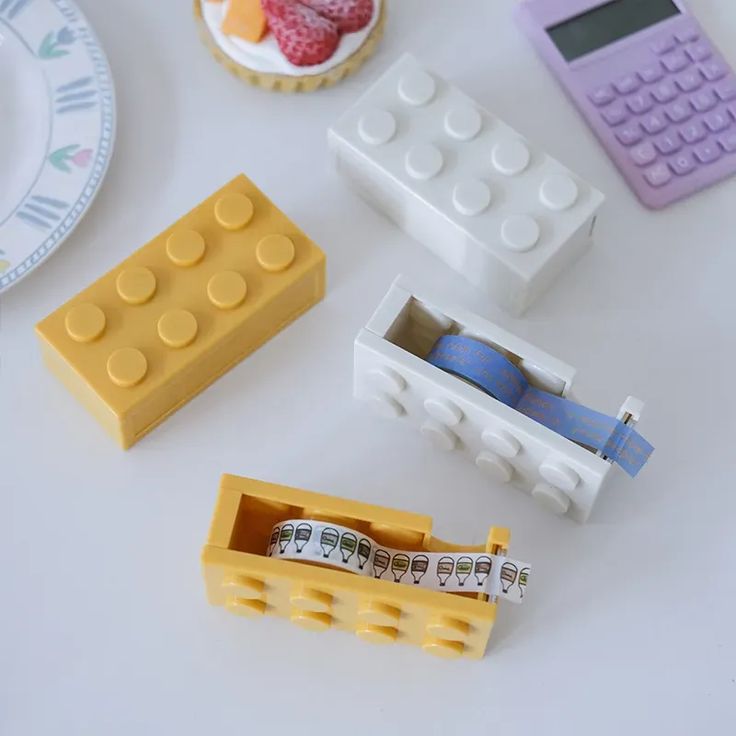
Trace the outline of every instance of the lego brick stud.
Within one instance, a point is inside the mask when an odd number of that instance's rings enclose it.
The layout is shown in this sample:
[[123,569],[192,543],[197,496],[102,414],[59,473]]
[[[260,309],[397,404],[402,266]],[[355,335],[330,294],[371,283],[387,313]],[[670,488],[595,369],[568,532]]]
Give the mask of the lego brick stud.
[[356,635],[363,640],[375,644],[389,644],[395,642],[398,636],[398,629],[387,626],[379,626],[367,624],[360,624],[356,629]]
[[194,340],[197,334],[198,328],[197,320],[191,312],[181,309],[174,309],[166,312],[160,317],[157,327],[159,336],[163,343],[169,347],[174,348],[182,348],[191,344]]
[[445,130],[452,137],[462,141],[472,140],[480,132],[482,125],[482,116],[476,108],[468,104],[457,104],[450,109],[446,114],[445,119]]
[[580,482],[580,476],[571,468],[562,462],[551,460],[545,460],[540,466],[539,473],[549,483],[569,493],[575,490]]
[[396,628],[399,624],[401,613],[401,609],[395,606],[377,601],[369,601],[358,607],[358,616],[362,623],[382,627],[389,627]]
[[113,383],[122,388],[130,388],[140,383],[146,375],[148,365],[145,357],[140,350],[130,347],[116,349],[109,357],[107,363],[107,372],[110,379]]
[[520,442],[509,432],[499,429],[495,430],[485,430],[482,435],[482,443],[502,457],[509,459],[517,456],[521,448]]
[[453,402],[449,400],[433,397],[428,397],[424,403],[424,407],[428,414],[439,422],[453,428],[462,421],[464,415],[461,409]]
[[360,119],[358,126],[359,134],[364,142],[374,145],[382,145],[388,142],[394,137],[396,130],[396,121],[393,115],[388,111],[381,109],[373,109],[366,112]]
[[456,659],[462,656],[464,649],[464,645],[462,642],[446,640],[433,637],[427,637],[422,645],[424,651],[435,656],[446,659]]
[[411,148],[406,155],[406,169],[408,174],[414,178],[420,180],[426,180],[430,179],[439,173],[443,165],[443,158],[441,153],[438,148],[431,144],[420,144]]
[[244,617],[258,617],[264,615],[267,609],[266,601],[249,599],[236,596],[228,596],[225,602],[225,608],[231,612]]
[[432,76],[421,70],[413,70],[406,73],[399,81],[399,95],[405,102],[413,106],[421,106],[425,105],[431,101],[435,94],[436,88],[436,84]]
[[222,271],[212,276],[208,282],[207,287],[207,294],[210,301],[213,305],[222,310],[227,310],[236,308],[245,300],[247,293],[247,283],[240,273],[233,271]]
[[553,513],[559,515],[566,514],[570,506],[570,498],[560,489],[554,486],[544,482],[539,482],[533,488],[531,492],[532,497],[542,506]]
[[195,230],[182,228],[174,231],[168,238],[166,242],[166,251],[171,262],[180,267],[190,267],[195,265],[201,261],[205,252],[205,241],[201,234]]
[[519,252],[524,252],[529,250],[537,244],[540,236],[540,229],[536,220],[531,215],[514,215],[509,217],[503,222],[501,231],[504,244],[511,250]]
[[432,637],[446,640],[464,642],[470,630],[470,625],[466,622],[449,616],[442,615],[431,618],[427,625],[427,633]]
[[458,439],[457,435],[451,431],[444,425],[436,421],[428,420],[422,424],[420,431],[422,435],[431,441],[436,448],[449,452],[455,449],[457,445]]
[[152,271],[145,267],[132,267],[121,271],[116,280],[116,288],[119,296],[126,303],[132,305],[140,305],[149,301],[155,293],[156,287],[156,279]]
[[258,244],[256,250],[256,255],[259,265],[268,272],[279,272],[288,268],[293,262],[295,255],[294,242],[284,235],[276,234],[264,237]]
[[488,186],[483,182],[477,179],[467,179],[456,184],[453,191],[453,204],[456,210],[460,213],[467,216],[475,216],[482,213],[488,208],[491,202],[491,192]]
[[521,140],[511,140],[495,145],[492,152],[492,161],[495,168],[501,173],[510,176],[519,174],[525,170],[529,164],[531,155],[527,146]]
[[370,407],[376,415],[391,419],[401,417],[404,412],[403,406],[394,398],[384,393],[376,393],[371,396],[369,400]]
[[315,631],[323,631],[331,627],[332,622],[332,618],[329,614],[303,610],[299,609],[294,609],[290,617],[292,622],[305,629]]
[[90,303],[83,303],[73,307],[66,313],[64,321],[66,332],[71,339],[79,343],[89,343],[101,336],[105,329],[106,323],[105,313],[97,305]]
[[477,467],[482,470],[485,474],[501,483],[508,483],[512,479],[513,473],[513,466],[506,460],[501,457],[497,454],[489,451],[483,451],[477,457],[475,462]]
[[249,576],[234,574],[226,574],[223,578],[222,586],[226,590],[243,598],[254,599],[261,599],[265,588],[263,581],[259,579]]
[[226,230],[235,231],[242,229],[249,223],[252,218],[254,211],[253,203],[250,198],[241,193],[229,193],[219,198],[215,204],[215,217],[218,223]]
[[368,379],[373,387],[390,395],[396,395],[402,392],[406,386],[406,381],[399,373],[390,368],[385,367],[368,372]]
[[306,611],[310,611],[318,613],[330,613],[332,605],[332,596],[328,594],[303,585],[298,585],[290,596],[290,603],[296,608]]
[[556,211],[562,211],[568,209],[574,205],[578,198],[579,192],[578,184],[572,178],[566,175],[552,175],[545,179],[541,185],[540,194],[540,198],[543,204],[551,210]]

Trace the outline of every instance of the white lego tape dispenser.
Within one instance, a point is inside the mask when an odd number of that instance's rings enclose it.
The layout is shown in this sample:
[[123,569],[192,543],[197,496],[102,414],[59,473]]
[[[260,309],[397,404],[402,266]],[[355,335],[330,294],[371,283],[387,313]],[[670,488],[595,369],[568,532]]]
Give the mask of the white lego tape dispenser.
[[272,528],[267,555],[271,557],[329,566],[357,574],[396,583],[411,585],[434,591],[460,593],[484,593],[492,600],[503,599],[518,603],[523,601],[531,567],[526,563],[488,552],[431,552],[399,550],[380,545],[373,539],[350,528],[330,523],[295,519],[282,522]]

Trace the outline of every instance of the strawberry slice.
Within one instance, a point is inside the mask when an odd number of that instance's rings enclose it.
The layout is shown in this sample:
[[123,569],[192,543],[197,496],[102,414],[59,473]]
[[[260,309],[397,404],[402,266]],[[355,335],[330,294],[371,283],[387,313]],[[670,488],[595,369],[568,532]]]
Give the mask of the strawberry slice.
[[261,0],[262,7],[267,19],[269,28],[273,33],[283,54],[293,65],[304,66],[319,64],[330,58],[335,51],[339,42],[340,35],[337,25],[311,8],[295,0]]
[[335,23],[342,33],[354,32],[363,29],[370,21],[374,12],[374,0],[300,0],[303,4],[308,6]]

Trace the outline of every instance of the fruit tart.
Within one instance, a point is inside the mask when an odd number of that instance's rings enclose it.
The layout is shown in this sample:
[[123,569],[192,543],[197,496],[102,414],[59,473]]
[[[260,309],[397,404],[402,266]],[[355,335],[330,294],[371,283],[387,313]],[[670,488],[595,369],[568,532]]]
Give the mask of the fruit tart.
[[286,92],[309,91],[333,84],[356,70],[372,53],[383,31],[386,0],[194,0],[195,13],[203,40],[218,61],[244,80],[264,88]]

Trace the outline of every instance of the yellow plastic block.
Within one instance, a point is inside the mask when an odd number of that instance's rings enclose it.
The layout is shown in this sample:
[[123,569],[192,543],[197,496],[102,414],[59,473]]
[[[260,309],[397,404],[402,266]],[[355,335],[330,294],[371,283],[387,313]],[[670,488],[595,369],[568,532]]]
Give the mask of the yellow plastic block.
[[232,0],[223,21],[222,28],[223,33],[237,36],[247,41],[255,43],[259,42],[268,30],[266,17],[261,5],[261,0]]
[[115,268],[39,323],[36,328],[46,363],[125,449],[322,298],[325,287],[325,257],[322,251],[278,209],[247,177],[240,175]]
[[496,615],[496,605],[483,594],[437,592],[310,564],[271,558],[266,554],[273,525],[287,519],[317,520],[347,526],[374,539],[379,544],[411,551],[438,552],[477,552],[506,553],[510,536],[508,529],[492,527],[485,546],[460,547],[431,537],[432,518],[427,517],[230,475],[222,476],[218,499],[202,561],[209,602],[245,616],[276,615],[312,630],[335,628],[353,632],[363,639],[378,643],[410,643],[440,657],[482,658]]

